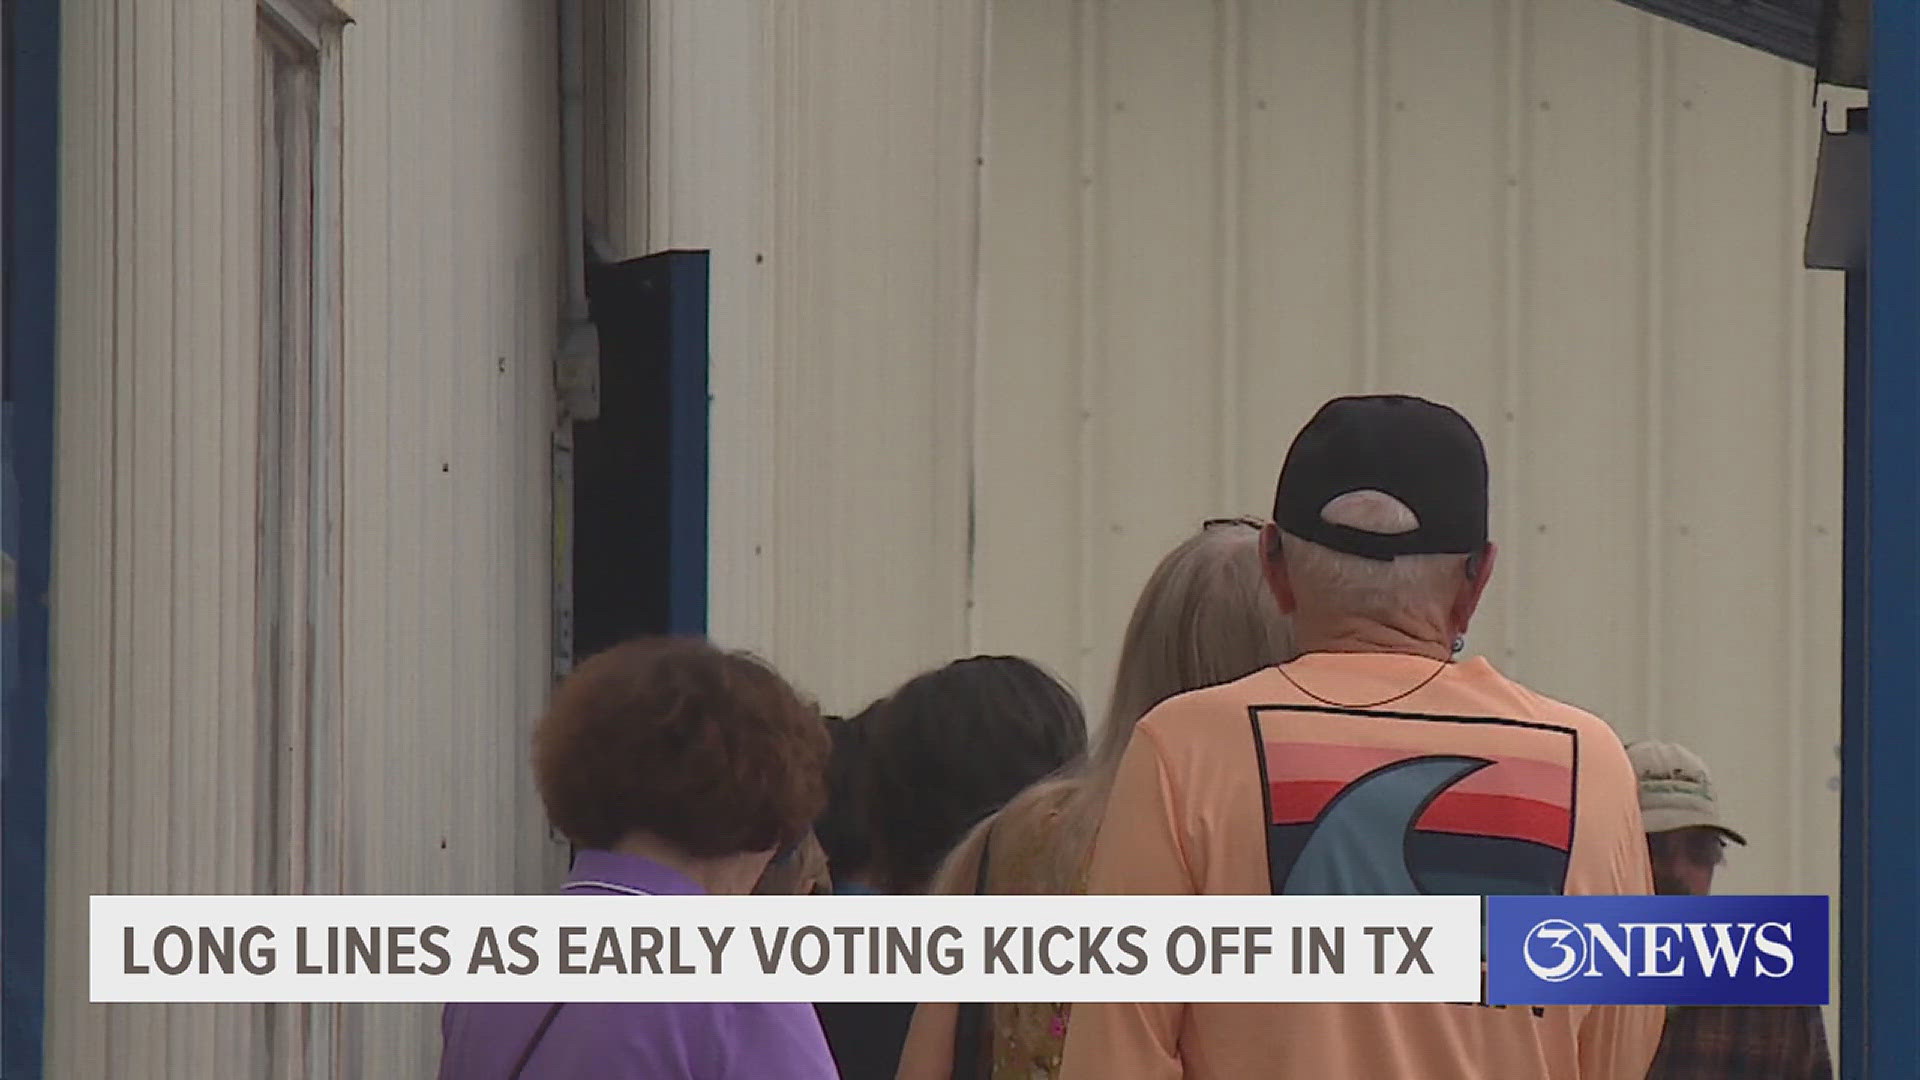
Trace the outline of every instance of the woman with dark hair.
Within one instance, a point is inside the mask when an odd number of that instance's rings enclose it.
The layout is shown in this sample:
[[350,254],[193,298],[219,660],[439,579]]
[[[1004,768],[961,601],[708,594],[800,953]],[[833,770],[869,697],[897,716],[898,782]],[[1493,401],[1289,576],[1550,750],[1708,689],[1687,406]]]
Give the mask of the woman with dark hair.
[[1082,756],[1087,746],[1086,724],[1080,705],[1065,686],[1030,661],[1016,657],[982,656],[961,660],[908,681],[883,704],[873,739],[869,769],[869,816],[873,834],[876,883],[887,893],[925,892],[944,857],[969,830],[1023,790]]
[[[553,824],[579,848],[564,893],[585,895],[745,894],[754,887],[776,852],[801,842],[824,802],[828,738],[818,715],[775,671],[745,654],[726,652],[700,640],[648,639],[619,646],[582,663],[559,687],[534,736],[534,766],[539,790]],[[605,1078],[829,1080],[837,1075],[813,1011],[805,1004],[577,1003],[569,1004],[453,1004],[444,1011],[441,1080],[591,1076]]]
[[827,722],[833,743],[828,769],[829,792],[826,810],[816,822],[814,832],[826,856],[834,894],[870,894],[876,891],[870,879],[871,861],[871,830],[867,812],[867,767],[872,733],[881,702],[876,702],[851,718]]
[[[885,893],[925,893],[947,852],[972,828],[1028,786],[1062,769],[1086,751],[1085,718],[1072,692],[1036,665],[1016,657],[984,656],[961,660],[913,678],[877,707],[867,769],[868,819],[872,827],[874,883]],[[915,1006],[908,1003],[823,1005],[818,1009],[843,1080],[892,1080]]]

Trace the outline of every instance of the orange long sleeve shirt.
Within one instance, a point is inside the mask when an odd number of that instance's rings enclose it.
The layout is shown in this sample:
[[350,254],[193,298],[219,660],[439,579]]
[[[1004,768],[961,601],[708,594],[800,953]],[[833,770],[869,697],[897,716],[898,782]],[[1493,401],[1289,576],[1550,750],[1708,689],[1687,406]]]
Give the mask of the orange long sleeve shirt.
[[[1614,731],[1590,714],[1530,692],[1477,658],[1436,670],[1437,660],[1398,654],[1324,653],[1165,702],[1141,720],[1119,773],[1092,859],[1090,894],[1646,894],[1652,886],[1633,771]],[[1061,1074],[1064,1080],[1236,1080],[1253,1077],[1461,1080],[1640,1080],[1655,1054],[1663,1010],[1638,1007],[1492,1008],[1469,1004],[1081,1004],[1073,1009]]]

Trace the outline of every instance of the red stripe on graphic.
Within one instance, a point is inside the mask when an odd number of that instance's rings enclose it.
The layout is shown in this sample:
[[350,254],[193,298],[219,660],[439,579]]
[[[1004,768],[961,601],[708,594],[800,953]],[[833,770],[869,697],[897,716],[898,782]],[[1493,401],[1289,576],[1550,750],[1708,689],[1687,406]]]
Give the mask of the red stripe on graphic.
[[1347,785],[1345,781],[1296,780],[1292,781],[1277,781],[1270,784],[1271,813],[1270,822],[1277,825],[1309,823],[1316,819],[1328,801]]
[[[1447,791],[1437,798],[1418,819],[1415,827],[1425,831],[1526,840],[1564,850],[1570,848],[1572,816],[1567,808],[1520,797]],[[1348,785],[1338,781],[1284,781],[1270,784],[1271,825],[1309,824],[1317,819],[1331,799]]]
[[1570,849],[1572,814],[1565,808],[1519,797],[1447,791],[1434,801],[1416,823],[1416,828],[1426,831],[1527,840],[1563,850]]

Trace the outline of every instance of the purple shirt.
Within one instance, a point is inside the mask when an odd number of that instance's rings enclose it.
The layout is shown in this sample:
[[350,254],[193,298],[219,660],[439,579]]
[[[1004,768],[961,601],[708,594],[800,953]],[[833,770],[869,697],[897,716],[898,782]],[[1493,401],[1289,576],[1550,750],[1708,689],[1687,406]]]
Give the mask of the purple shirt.
[[[650,1003],[569,1003],[558,1011],[522,1074],[522,1080],[592,1077],[608,1080],[750,1080],[837,1080],[838,1075],[812,1007],[806,1004]],[[454,1003],[444,1009],[440,1080],[506,1080],[551,1006],[534,1003]],[[701,895],[704,890],[677,872],[641,857],[584,849],[577,854],[566,892],[585,894]]]

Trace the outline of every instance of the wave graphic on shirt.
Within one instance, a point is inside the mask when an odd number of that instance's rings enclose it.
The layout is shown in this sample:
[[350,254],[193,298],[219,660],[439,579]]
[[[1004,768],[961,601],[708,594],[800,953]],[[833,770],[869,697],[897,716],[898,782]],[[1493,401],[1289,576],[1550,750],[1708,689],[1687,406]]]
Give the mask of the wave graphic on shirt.
[[1570,731],[1550,727],[1537,732],[1514,732],[1522,752],[1420,753],[1412,748],[1266,737],[1258,741],[1266,774],[1270,878],[1275,894],[1310,895],[1553,895],[1562,892],[1571,846],[1574,789]]
[[1492,764],[1484,759],[1437,756],[1404,760],[1379,769],[1345,787],[1328,803],[1293,861],[1282,892],[1289,894],[1403,895],[1423,892],[1407,860],[1407,839],[1420,815],[1440,792],[1471,773]]

